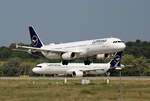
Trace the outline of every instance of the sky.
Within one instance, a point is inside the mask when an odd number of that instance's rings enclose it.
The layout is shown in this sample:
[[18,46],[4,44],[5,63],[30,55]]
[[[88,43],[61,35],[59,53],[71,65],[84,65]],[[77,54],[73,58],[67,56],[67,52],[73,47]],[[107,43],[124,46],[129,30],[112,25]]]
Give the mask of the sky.
[[58,43],[85,40],[102,38],[111,37],[116,37],[127,42],[128,41],[134,41],[137,39],[150,41],[150,4],[150,0],[0,0],[0,46],[8,46],[12,43],[17,43],[22,42],[30,45],[30,39],[29,35],[28,26],[33,26],[43,43],[47,44],[55,42]]

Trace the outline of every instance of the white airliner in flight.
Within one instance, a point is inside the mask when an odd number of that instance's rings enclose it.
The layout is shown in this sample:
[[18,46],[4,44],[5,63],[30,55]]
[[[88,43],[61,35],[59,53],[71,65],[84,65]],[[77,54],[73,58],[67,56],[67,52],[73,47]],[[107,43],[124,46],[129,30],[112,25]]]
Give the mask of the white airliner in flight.
[[122,51],[120,52],[115,53],[114,58],[108,63],[92,63],[89,65],[85,65],[82,63],[70,63],[67,65],[62,65],[62,63],[45,63],[39,64],[31,70],[35,73],[42,74],[63,74],[65,75],[70,74],[75,77],[76,76],[82,76],[86,74],[103,74],[109,71],[113,70],[117,68],[122,68],[125,66],[121,64],[120,65],[121,57],[123,52]]
[[124,43],[124,42],[117,38],[109,38],[99,39],[91,40],[81,41],[65,43],[58,44],[54,44],[44,45],[40,39],[39,37],[31,26],[30,25],[29,30],[31,39],[31,43],[32,47],[26,46],[22,46],[16,45],[16,48],[24,48],[29,49],[28,52],[32,54],[36,54],[41,55],[49,59],[61,59],[63,65],[67,65],[69,60],[72,60],[76,58],[81,58],[81,57],[85,58],[84,64],[89,65],[90,63],[90,62],[87,57],[94,56],[98,59],[101,59],[107,57],[109,53],[113,53],[121,51],[123,51],[126,46]]

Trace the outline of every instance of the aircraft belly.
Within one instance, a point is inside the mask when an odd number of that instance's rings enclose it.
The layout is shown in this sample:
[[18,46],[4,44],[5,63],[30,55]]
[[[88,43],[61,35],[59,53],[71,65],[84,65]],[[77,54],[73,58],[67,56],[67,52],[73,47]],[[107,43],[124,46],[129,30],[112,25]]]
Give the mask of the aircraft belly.
[[109,66],[106,64],[99,66],[93,66],[89,68],[89,71],[87,71],[87,74],[103,74],[107,72]]
[[106,72],[103,70],[97,70],[93,71],[89,71],[88,74],[104,74]]
[[62,68],[58,67],[60,68],[55,67],[51,67],[51,69],[47,69],[48,74],[65,74],[66,72],[66,70]]
[[86,53],[90,55],[90,56],[94,55],[99,54],[112,53],[114,50],[115,52],[115,50],[108,46],[104,44],[102,45],[98,45],[90,46],[88,49],[88,53]]
[[103,53],[103,49],[100,47],[102,46],[96,45],[92,46],[90,46],[87,48],[87,52],[88,56],[90,56],[98,54]]

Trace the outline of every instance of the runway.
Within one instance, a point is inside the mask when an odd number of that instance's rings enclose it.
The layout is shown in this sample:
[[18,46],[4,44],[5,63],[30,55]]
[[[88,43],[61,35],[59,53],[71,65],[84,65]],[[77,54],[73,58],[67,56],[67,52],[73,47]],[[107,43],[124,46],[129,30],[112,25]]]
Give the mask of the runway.
[[[64,77],[25,77],[27,78],[21,77],[0,77],[0,80],[64,80]],[[67,77],[68,80],[79,80],[83,78],[85,78],[91,80],[106,80],[106,77],[77,77],[75,78]],[[150,80],[150,77],[148,76],[144,77],[122,77],[121,79],[124,80]],[[110,77],[110,80],[120,80],[120,78],[121,77]]]

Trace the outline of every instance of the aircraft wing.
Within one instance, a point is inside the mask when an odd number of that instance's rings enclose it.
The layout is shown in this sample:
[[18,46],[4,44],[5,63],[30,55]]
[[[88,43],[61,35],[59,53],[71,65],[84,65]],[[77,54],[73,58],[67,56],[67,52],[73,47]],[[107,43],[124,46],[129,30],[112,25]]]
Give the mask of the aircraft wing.
[[[67,51],[62,49],[47,49],[37,48],[33,47],[25,46],[16,45],[16,48],[22,48],[29,49],[33,50],[46,52],[59,53],[67,53],[65,52],[69,52]],[[79,54],[81,52],[73,51],[68,51],[71,52],[75,52],[73,53]]]
[[102,69],[91,69],[93,68],[89,69],[87,68],[85,69],[77,69],[73,70],[75,69],[72,70],[72,69],[67,72],[71,72],[76,71],[88,72],[92,72],[93,70],[93,72],[101,70],[102,71],[104,71],[103,67]]

